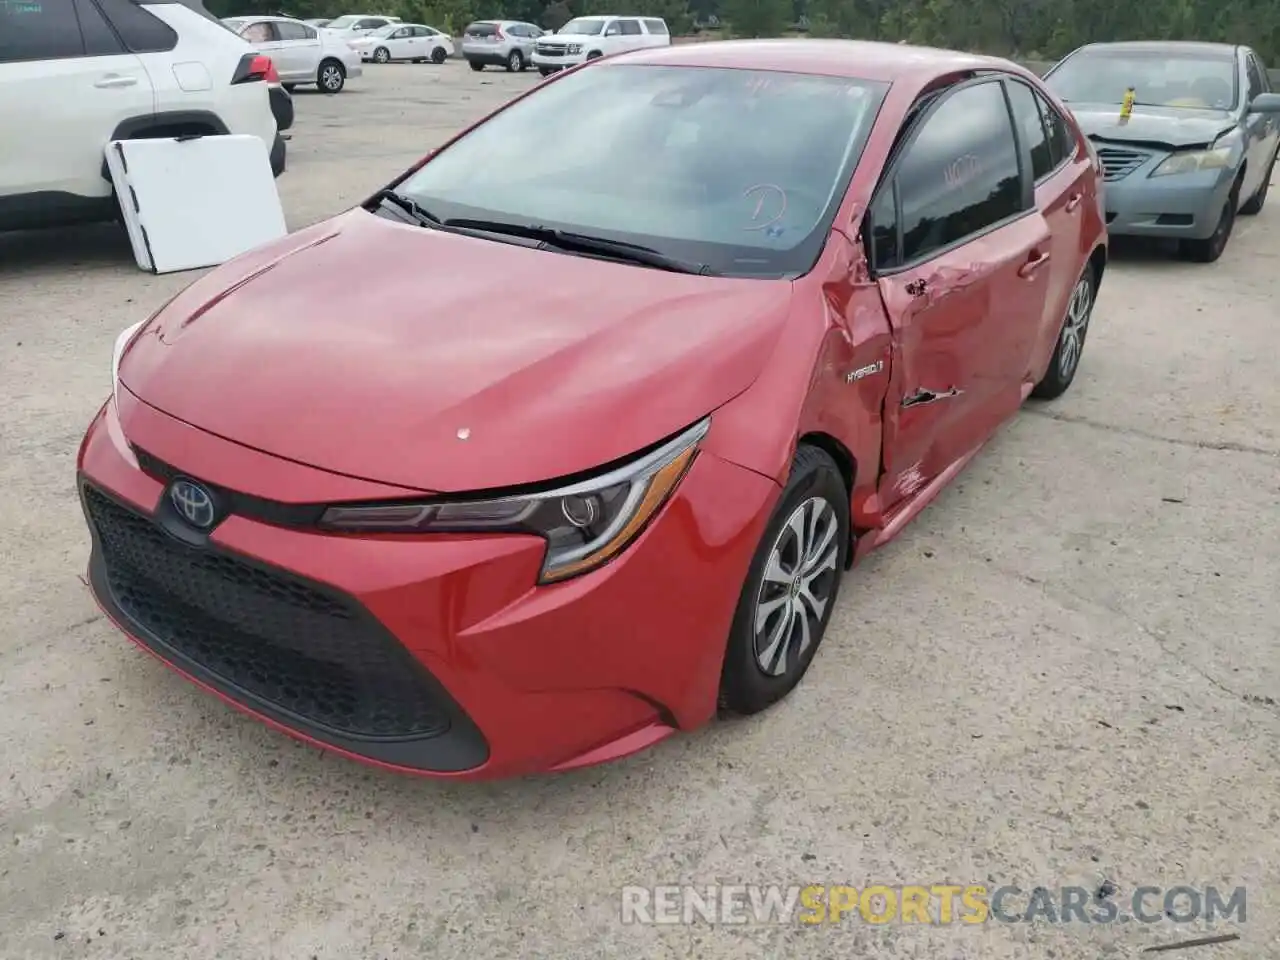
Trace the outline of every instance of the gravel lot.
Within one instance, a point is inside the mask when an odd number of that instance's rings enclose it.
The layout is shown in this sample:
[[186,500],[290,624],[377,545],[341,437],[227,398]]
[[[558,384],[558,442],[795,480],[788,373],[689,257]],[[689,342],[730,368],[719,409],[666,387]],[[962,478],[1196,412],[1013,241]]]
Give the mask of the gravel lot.
[[[302,747],[219,704],[140,653],[100,617],[81,580],[88,544],[73,488],[73,460],[82,431],[108,390],[112,338],[193,278],[140,274],[121,232],[106,228],[0,238],[0,731],[0,956],[273,960],[492,957],[598,958],[885,957],[1095,960],[1194,935],[1199,924],[872,926],[624,926],[618,917],[622,885],[681,882],[1083,885],[1199,885],[1248,886],[1247,922],[1227,928],[1243,938],[1197,957],[1280,956],[1280,659],[1275,655],[1280,602],[1280,401],[1276,294],[1280,260],[1280,198],[1256,218],[1242,218],[1224,260],[1201,268],[1137,249],[1119,253],[1104,283],[1080,377],[1061,402],[1027,408],[908,531],[851,575],[822,652],[797,694],[762,718],[713,726],[611,767],[495,785],[451,785],[387,775]],[[337,98],[301,91],[282,193],[293,229],[347,208],[454,131],[538,79],[448,64],[373,67]]]

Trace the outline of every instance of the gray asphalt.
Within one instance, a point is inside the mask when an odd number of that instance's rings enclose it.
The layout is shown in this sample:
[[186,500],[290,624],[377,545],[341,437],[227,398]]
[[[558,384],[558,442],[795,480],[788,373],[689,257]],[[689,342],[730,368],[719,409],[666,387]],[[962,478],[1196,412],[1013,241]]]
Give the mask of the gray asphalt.
[[[802,688],[764,717],[713,725],[622,763],[566,775],[474,787],[400,778],[319,753],[243,718],[139,653],[100,617],[81,580],[88,542],[73,490],[73,459],[84,427],[107,392],[112,339],[194,277],[140,274],[121,235],[110,228],[0,237],[0,870],[0,958],[268,958],[272,960],[503,957],[855,957],[1097,960],[1204,933],[1204,924],[882,925],[624,926],[618,913],[623,885],[735,883],[961,884],[1116,887],[1121,901],[1138,885],[1248,887],[1247,921],[1218,927],[1241,940],[1195,953],[1198,957],[1279,957],[1280,660],[1276,654],[1280,575],[1280,402],[1276,297],[1280,258],[1280,205],[1240,222],[1225,258],[1212,267],[1179,263],[1142,248],[1119,253],[1104,283],[1078,382],[1058,403],[1027,408],[902,536],[851,574],[825,644]],[[341,211],[534,78],[450,64],[372,68],[337,98],[299,91],[289,170],[279,183],[292,228]]]

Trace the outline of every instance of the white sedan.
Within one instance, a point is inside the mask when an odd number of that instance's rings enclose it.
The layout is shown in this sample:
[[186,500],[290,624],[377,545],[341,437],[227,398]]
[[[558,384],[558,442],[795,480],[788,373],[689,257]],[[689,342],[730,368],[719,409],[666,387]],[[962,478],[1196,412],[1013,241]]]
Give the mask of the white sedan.
[[402,61],[442,63],[455,52],[453,41],[449,35],[432,27],[420,24],[397,23],[389,25],[368,35],[348,41],[363,60],[384,63],[398,60]]
[[360,56],[345,39],[331,32],[294,19],[276,16],[246,16],[223,19],[223,23],[272,60],[286,90],[299,85],[315,84],[324,93],[339,93],[344,87],[347,79],[360,76],[362,69]]

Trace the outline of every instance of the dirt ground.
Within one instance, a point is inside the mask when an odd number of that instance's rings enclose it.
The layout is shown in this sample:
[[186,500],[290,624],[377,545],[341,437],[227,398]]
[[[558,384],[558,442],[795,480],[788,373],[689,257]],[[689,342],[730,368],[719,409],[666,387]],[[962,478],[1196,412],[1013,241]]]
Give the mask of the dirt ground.
[[[1210,267],[1181,263],[1149,250],[1119,251],[1104,282],[1078,381],[1059,403],[1029,406],[901,537],[851,574],[824,646],[804,684],[781,706],[751,721],[716,724],[619,764],[565,775],[474,787],[389,776],[299,745],[223,706],[141,654],[102,619],[81,581],[88,541],[73,489],[73,460],[83,429],[108,391],[112,339],[194,277],[140,274],[121,233],[106,228],[0,238],[0,866],[0,957],[271,960],[512,957],[547,958],[1045,958],[1095,960],[1202,934],[1202,923],[910,925],[623,925],[621,887],[673,883],[1015,884],[1022,888],[1115,885],[1121,900],[1137,886],[1247,886],[1247,921],[1218,928],[1242,938],[1196,957],[1280,957],[1280,656],[1280,362],[1280,199],[1255,218],[1242,218],[1224,260]],[[292,228],[341,211],[537,76],[476,73],[455,62],[372,68],[337,98],[299,90],[289,167],[280,185]]]

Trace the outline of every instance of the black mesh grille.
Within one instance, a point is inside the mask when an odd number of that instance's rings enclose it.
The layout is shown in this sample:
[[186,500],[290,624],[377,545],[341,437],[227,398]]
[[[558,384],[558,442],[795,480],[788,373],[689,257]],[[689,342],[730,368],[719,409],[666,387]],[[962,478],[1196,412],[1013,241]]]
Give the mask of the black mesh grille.
[[86,486],[84,505],[96,533],[112,598],[121,611],[153,638],[229,684],[313,725],[357,738],[438,737],[449,728],[449,718],[432,682],[420,664],[358,605],[283,574],[225,554],[183,544],[146,518]]

